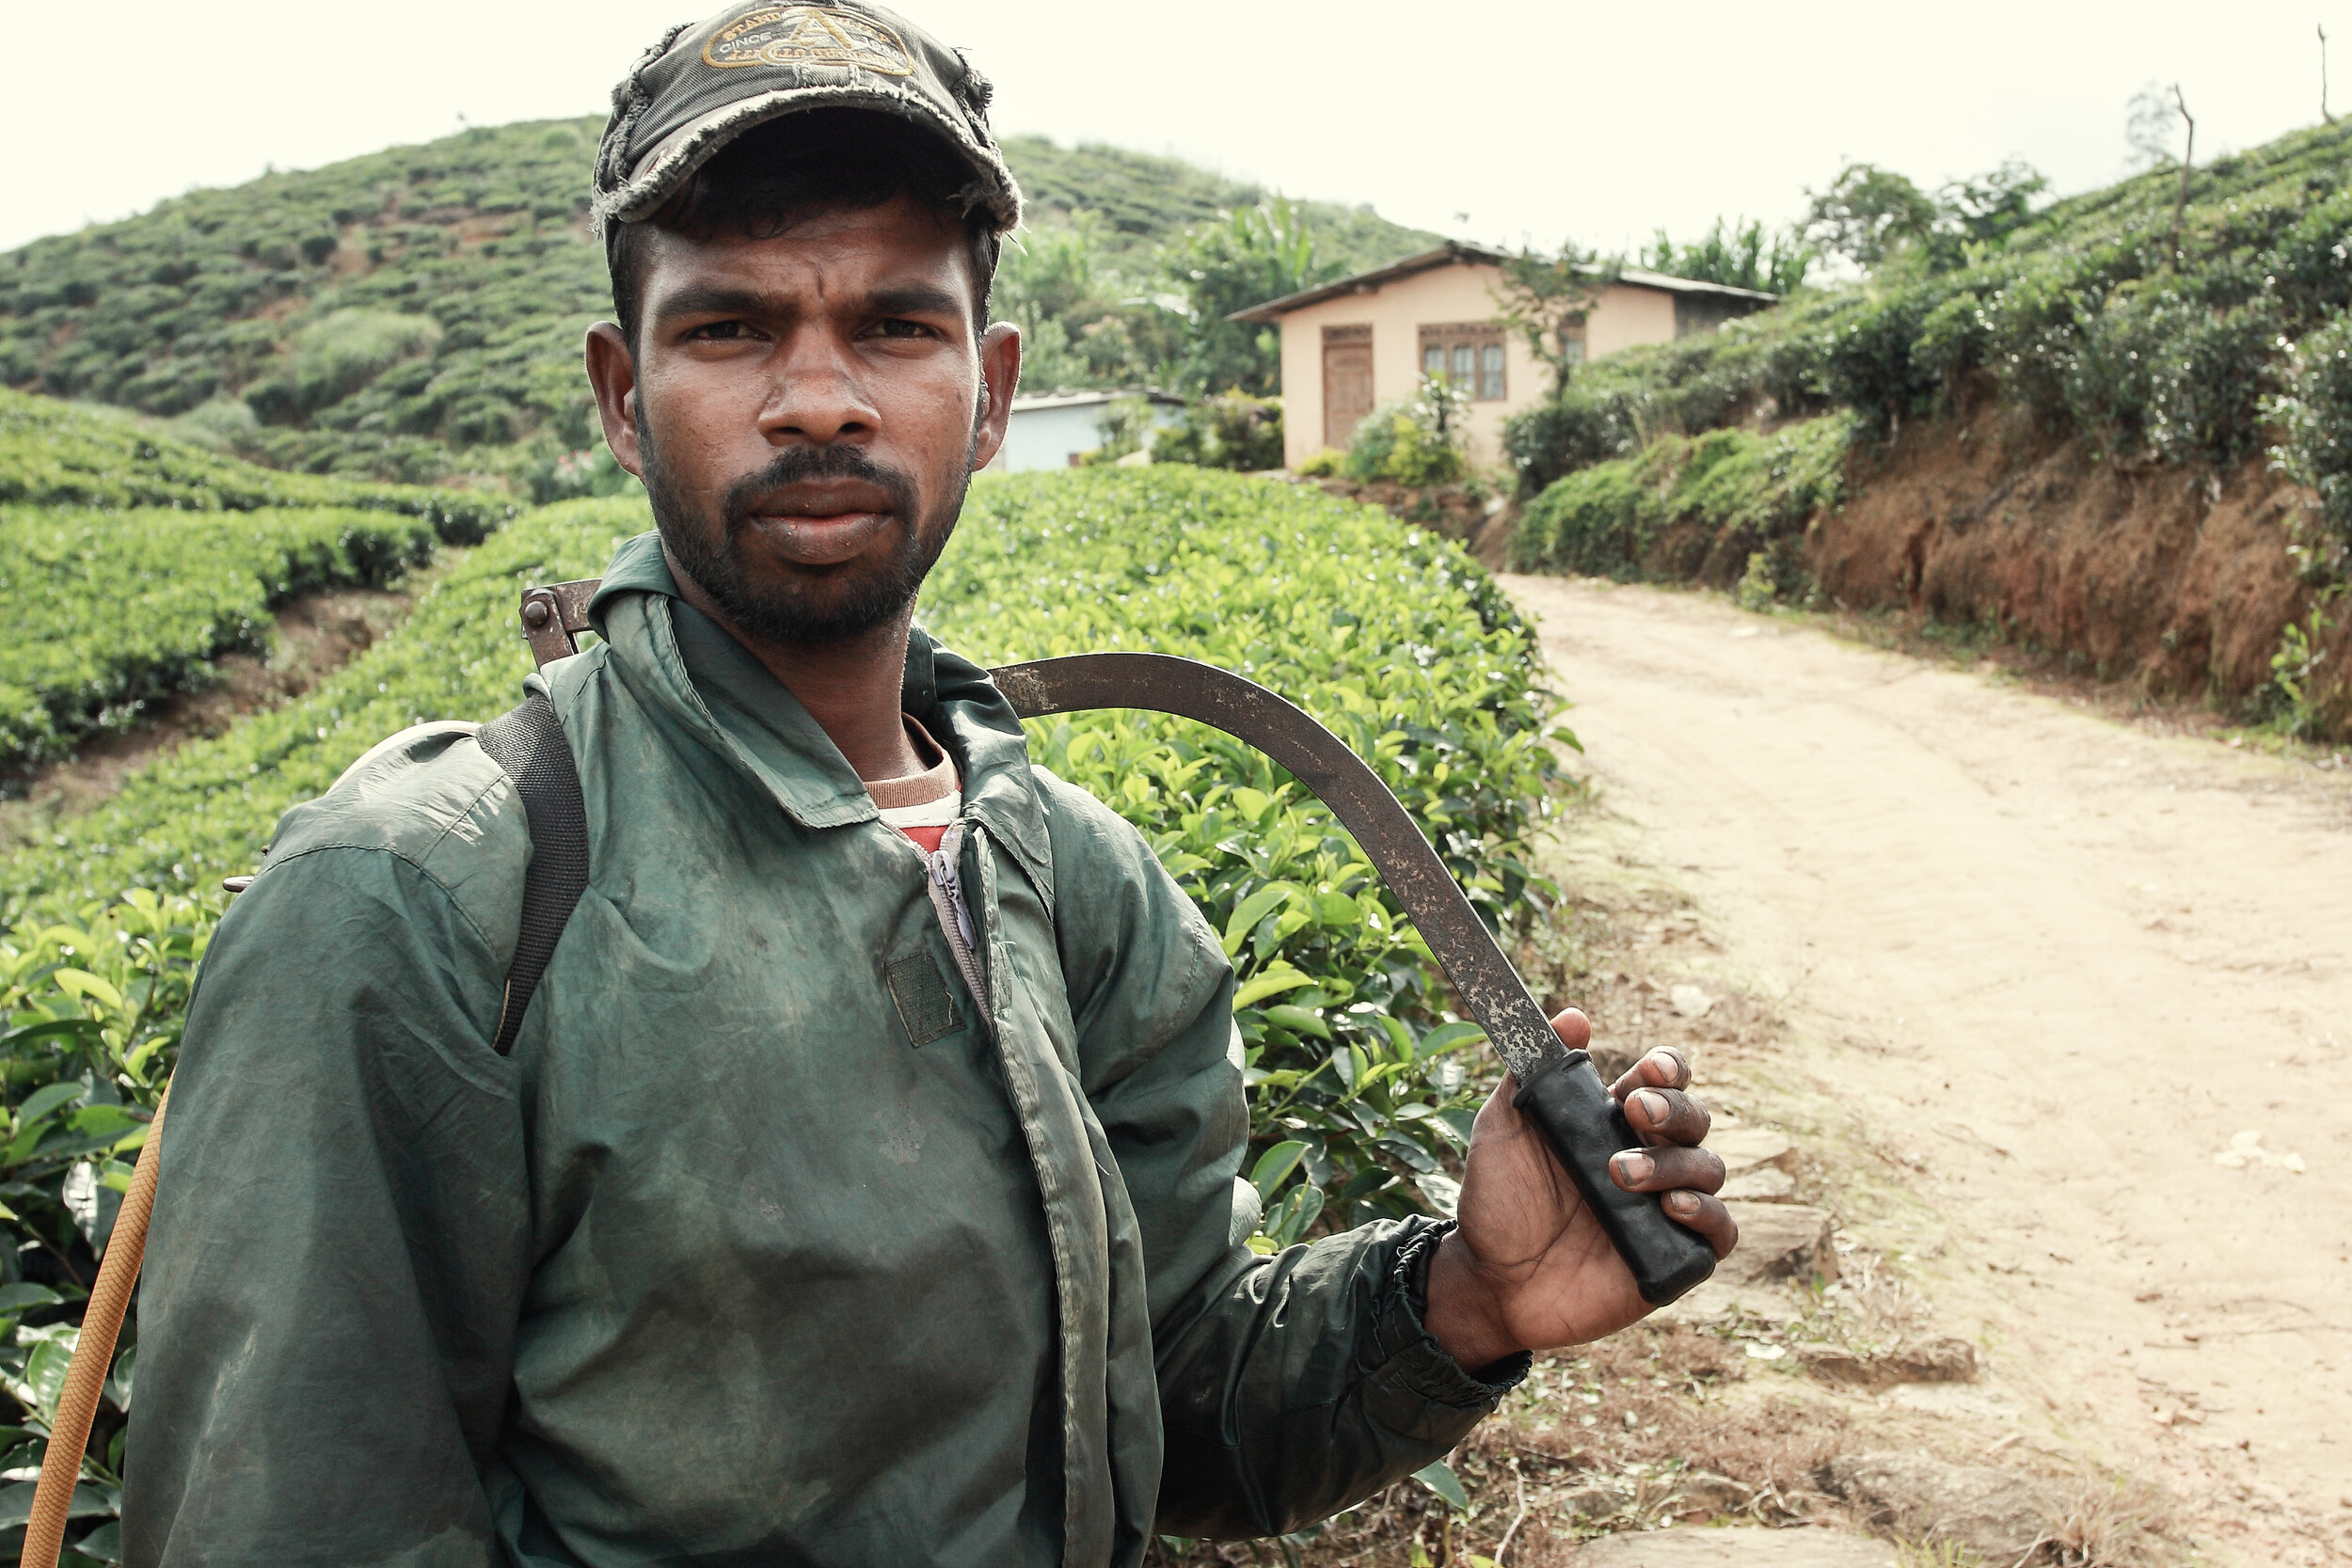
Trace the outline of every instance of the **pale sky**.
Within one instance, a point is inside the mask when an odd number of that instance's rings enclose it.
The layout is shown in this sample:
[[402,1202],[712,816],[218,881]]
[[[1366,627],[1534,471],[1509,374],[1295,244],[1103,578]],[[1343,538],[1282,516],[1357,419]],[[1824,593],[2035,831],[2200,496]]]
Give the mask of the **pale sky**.
[[[1371,204],[1398,221],[1490,242],[1633,246],[1661,225],[1688,239],[1719,213],[1790,219],[1847,156],[1887,164],[1930,185],[2022,154],[2069,192],[2106,182],[2122,170],[2127,100],[2146,81],[2181,82],[2199,122],[2199,153],[2250,145],[2319,118],[2317,22],[2337,38],[2335,107],[2352,112],[2352,2],[1981,0],[1968,8],[1819,0],[1805,7],[1293,0],[1189,7],[1081,0],[907,0],[905,15],[969,54],[997,83],[997,128],[1168,152],[1297,195]],[[410,0],[386,7],[286,0],[119,0],[103,7],[17,0],[0,10],[15,173],[0,220],[0,247],[136,212],[193,185],[233,185],[275,166],[307,167],[477,124],[602,111],[612,82],[665,24],[697,13],[700,0]]]

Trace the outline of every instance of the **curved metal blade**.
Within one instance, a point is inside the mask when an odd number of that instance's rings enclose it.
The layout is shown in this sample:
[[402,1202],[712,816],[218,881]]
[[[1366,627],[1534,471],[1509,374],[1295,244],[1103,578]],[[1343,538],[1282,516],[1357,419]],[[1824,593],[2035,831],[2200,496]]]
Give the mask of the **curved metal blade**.
[[1623,1259],[1644,1298],[1654,1306],[1672,1301],[1710,1275],[1716,1262],[1708,1243],[1667,1217],[1657,1198],[1618,1189],[1609,1170],[1610,1157],[1638,1141],[1585,1051],[1565,1052],[1543,1013],[1411,817],[1373,770],[1335,736],[1295,705],[1239,675],[1190,659],[1142,653],[1104,653],[1008,666],[992,673],[997,687],[1025,719],[1080,709],[1121,707],[1170,713],[1211,725],[1264,752],[1313,792],[1350,831],[1399,900],[1520,1087],[1513,1103],[1536,1126]]
[[1281,696],[1226,670],[1187,658],[1146,653],[1102,653],[1010,665],[991,672],[995,684],[1024,719],[1090,708],[1123,707],[1168,713],[1209,724],[1264,752],[1328,806],[1362,847],[1516,1077],[1525,1083],[1546,1057],[1563,1054],[1549,1022],[1413,819],[1375,772],[1334,734]]

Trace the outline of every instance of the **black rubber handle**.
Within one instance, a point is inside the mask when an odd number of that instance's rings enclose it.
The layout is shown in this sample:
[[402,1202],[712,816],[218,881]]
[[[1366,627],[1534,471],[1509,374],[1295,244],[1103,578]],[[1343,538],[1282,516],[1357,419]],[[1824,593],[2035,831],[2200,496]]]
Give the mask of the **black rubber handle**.
[[1640,1147],[1640,1141],[1584,1051],[1549,1053],[1542,1066],[1521,1084],[1513,1104],[1535,1121],[1633,1275],[1645,1302],[1661,1307],[1711,1276],[1716,1261],[1710,1243],[1667,1216],[1658,1196],[1623,1191],[1611,1177],[1608,1162],[1615,1152]]

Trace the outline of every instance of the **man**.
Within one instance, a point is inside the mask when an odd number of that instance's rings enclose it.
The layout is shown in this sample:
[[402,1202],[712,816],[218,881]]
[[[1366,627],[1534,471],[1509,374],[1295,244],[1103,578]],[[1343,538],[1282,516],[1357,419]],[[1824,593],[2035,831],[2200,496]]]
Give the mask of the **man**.
[[[1019,726],[979,670],[910,629],[914,595],[1005,431],[1022,350],[1013,327],[985,325],[991,272],[1020,199],[985,126],[988,87],[961,57],[879,9],[753,4],[671,34],[622,85],[596,172],[619,318],[590,332],[587,362],[612,450],[647,486],[659,528],[616,555],[592,610],[602,642],[544,675],[586,798],[592,878],[508,1053],[496,1049],[531,844],[511,787],[475,741],[444,736],[398,747],[282,822],[262,873],[219,927],[190,1014],[147,1277],[125,1507],[132,1564],[1136,1564],[1151,1533],[1263,1535],[1327,1515],[1447,1451],[1522,1374],[1528,1351],[1613,1332],[1644,1310],[1622,1264],[1502,1090],[1480,1116],[1456,1226],[1427,1220],[1373,1225],[1265,1259],[1244,1246],[1257,1215],[1238,1173],[1248,1130],[1222,948],[1136,834],[1092,799],[1027,766]],[[1727,1252],[1734,1236],[1682,1064],[1661,1052],[1619,1085],[1645,1145],[1615,1173]]]

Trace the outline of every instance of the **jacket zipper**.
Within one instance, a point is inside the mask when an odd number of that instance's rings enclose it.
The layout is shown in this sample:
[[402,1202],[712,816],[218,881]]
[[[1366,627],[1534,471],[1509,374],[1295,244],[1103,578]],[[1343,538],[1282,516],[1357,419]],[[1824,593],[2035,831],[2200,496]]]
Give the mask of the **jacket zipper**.
[[977,954],[976,929],[961,890],[958,861],[963,834],[963,823],[952,824],[943,836],[939,848],[929,855],[929,892],[945,936],[975,1002],[984,1020],[989,1017],[988,992]]

